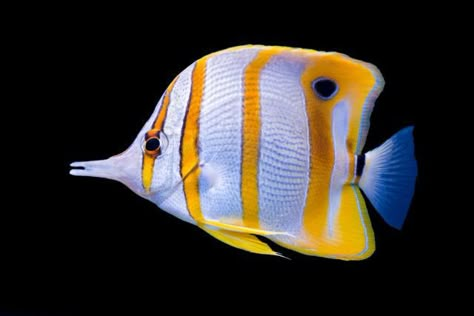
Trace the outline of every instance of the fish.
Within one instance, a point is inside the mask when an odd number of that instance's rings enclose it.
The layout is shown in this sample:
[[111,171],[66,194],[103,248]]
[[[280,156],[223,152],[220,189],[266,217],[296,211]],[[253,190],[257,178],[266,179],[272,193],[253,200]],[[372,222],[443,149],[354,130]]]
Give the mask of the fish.
[[401,230],[414,195],[417,170],[412,126],[405,127],[378,147],[363,153],[374,103],[384,87],[384,79],[376,66],[337,52],[325,52],[308,49],[258,45],[244,45],[219,51],[198,59],[179,74],[166,89],[151,116],[127,150],[108,159],[71,163],[70,175],[106,178],[121,182],[138,195],[153,202],[161,209],[188,223],[195,225],[213,237],[231,246],[257,254],[284,256],[272,248],[268,241],[287,249],[305,255],[344,260],[364,260],[375,252],[375,238],[362,190],[377,212],[389,226]]

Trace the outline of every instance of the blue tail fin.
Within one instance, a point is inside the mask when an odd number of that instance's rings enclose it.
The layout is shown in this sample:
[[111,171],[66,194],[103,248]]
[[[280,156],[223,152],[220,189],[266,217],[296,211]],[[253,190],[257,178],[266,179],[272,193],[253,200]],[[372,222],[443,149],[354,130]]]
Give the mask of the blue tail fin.
[[365,165],[360,180],[359,185],[375,208],[378,212],[389,225],[398,229],[401,229],[409,208],[414,192],[415,183],[417,172],[417,167],[414,154],[413,127],[412,126],[403,129],[397,133],[376,149],[370,151],[365,154]]

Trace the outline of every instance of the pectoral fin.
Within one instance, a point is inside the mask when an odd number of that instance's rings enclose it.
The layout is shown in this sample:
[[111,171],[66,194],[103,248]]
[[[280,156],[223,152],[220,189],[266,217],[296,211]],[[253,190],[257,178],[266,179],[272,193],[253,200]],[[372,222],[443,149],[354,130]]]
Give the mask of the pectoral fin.
[[209,234],[222,242],[234,247],[250,252],[260,254],[269,255],[284,256],[274,251],[265,243],[260,240],[255,236],[246,233],[217,229],[205,227],[200,227],[204,230]]

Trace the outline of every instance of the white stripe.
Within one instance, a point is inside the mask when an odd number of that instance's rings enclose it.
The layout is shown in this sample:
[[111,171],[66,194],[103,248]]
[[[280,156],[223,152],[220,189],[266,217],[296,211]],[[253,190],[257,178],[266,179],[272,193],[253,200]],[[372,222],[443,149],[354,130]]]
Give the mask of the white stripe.
[[[288,232],[297,236],[301,231],[306,195],[309,179],[308,174],[310,159],[308,137],[308,122],[306,111],[305,99],[301,85],[301,76],[306,66],[303,61],[282,53],[271,58],[262,70],[260,80],[260,99],[261,119],[260,150],[258,174],[259,194],[259,219],[261,227],[268,230]],[[287,239],[278,237],[278,241],[288,241]]]
[[180,147],[181,133],[185,114],[189,99],[191,88],[191,80],[194,64],[192,64],[181,73],[171,92],[169,106],[163,129],[164,133],[168,136],[169,142],[167,150],[156,160],[153,181],[153,186],[167,188],[165,191],[159,192],[152,199],[156,202],[159,207],[168,212],[187,222],[194,223],[188,212],[185,199],[183,187],[180,174]]
[[249,48],[236,51],[228,51],[210,57],[207,62],[204,92],[201,106],[199,142],[201,165],[201,175],[199,185],[200,189],[201,209],[204,217],[208,219],[242,220],[241,185],[241,155],[242,125],[243,77],[246,67],[256,56],[260,48]]
[[349,158],[346,146],[346,142],[348,131],[349,118],[348,118],[350,109],[346,101],[344,100],[335,105],[332,114],[332,135],[334,151],[334,164],[331,177],[329,196],[328,234],[331,238],[340,207],[342,187],[348,177],[349,163]]
[[363,227],[364,232],[364,236],[365,246],[363,250],[357,254],[357,256],[361,256],[365,254],[367,252],[369,245],[369,243],[367,231],[367,226],[363,216],[362,211],[360,204],[359,198],[359,194],[357,194],[357,190],[355,186],[353,184],[352,187],[354,194],[356,198],[357,205],[358,211],[360,217],[361,223]]

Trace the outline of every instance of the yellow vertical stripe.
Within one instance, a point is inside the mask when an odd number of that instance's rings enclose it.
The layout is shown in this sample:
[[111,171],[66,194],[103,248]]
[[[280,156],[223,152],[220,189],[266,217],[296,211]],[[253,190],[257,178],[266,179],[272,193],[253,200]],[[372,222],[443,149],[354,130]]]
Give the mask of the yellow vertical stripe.
[[[178,77],[176,77],[168,87],[165,93],[162,103],[161,107],[155,120],[151,131],[145,135],[145,141],[149,137],[154,136],[158,133],[155,133],[163,129],[164,124],[167,114],[169,106],[171,92]],[[142,170],[142,184],[146,192],[149,192],[151,187],[153,176],[154,167],[156,156],[145,153],[143,153]]]
[[312,84],[313,80],[325,74],[323,67],[316,61],[306,68],[302,76],[302,85],[306,100],[306,108],[308,120],[310,155],[310,162],[309,179],[306,203],[304,213],[303,227],[307,237],[312,246],[316,245],[319,251],[321,247],[320,241],[325,239],[324,236],[327,230],[327,220],[329,213],[329,196],[332,168],[334,164],[334,145],[332,140],[331,117],[335,102],[333,100],[329,101],[323,101],[318,99],[313,91]]
[[164,125],[165,119],[167,115],[168,111],[169,104],[170,102],[171,92],[173,89],[176,82],[179,77],[176,77],[171,83],[168,87],[165,94],[162,106],[157,116],[153,125],[153,129],[162,130]]
[[242,124],[242,170],[241,185],[242,207],[243,214],[242,217],[243,225],[247,227],[259,228],[258,177],[259,144],[261,123],[260,118],[260,77],[261,71],[271,57],[282,50],[282,48],[273,47],[262,49],[245,70],[244,77],[243,121]]
[[200,174],[198,145],[199,125],[199,119],[205,81],[206,65],[208,57],[204,57],[196,62],[192,76],[192,85],[186,113],[184,120],[180,150],[181,154],[181,163],[180,167],[187,207],[190,215],[196,222],[201,222],[203,219],[200,202],[199,187],[199,178]]
[[154,167],[155,157],[149,155],[145,153],[143,153],[142,170],[142,183],[144,188],[146,192],[150,192],[153,176],[153,171]]

